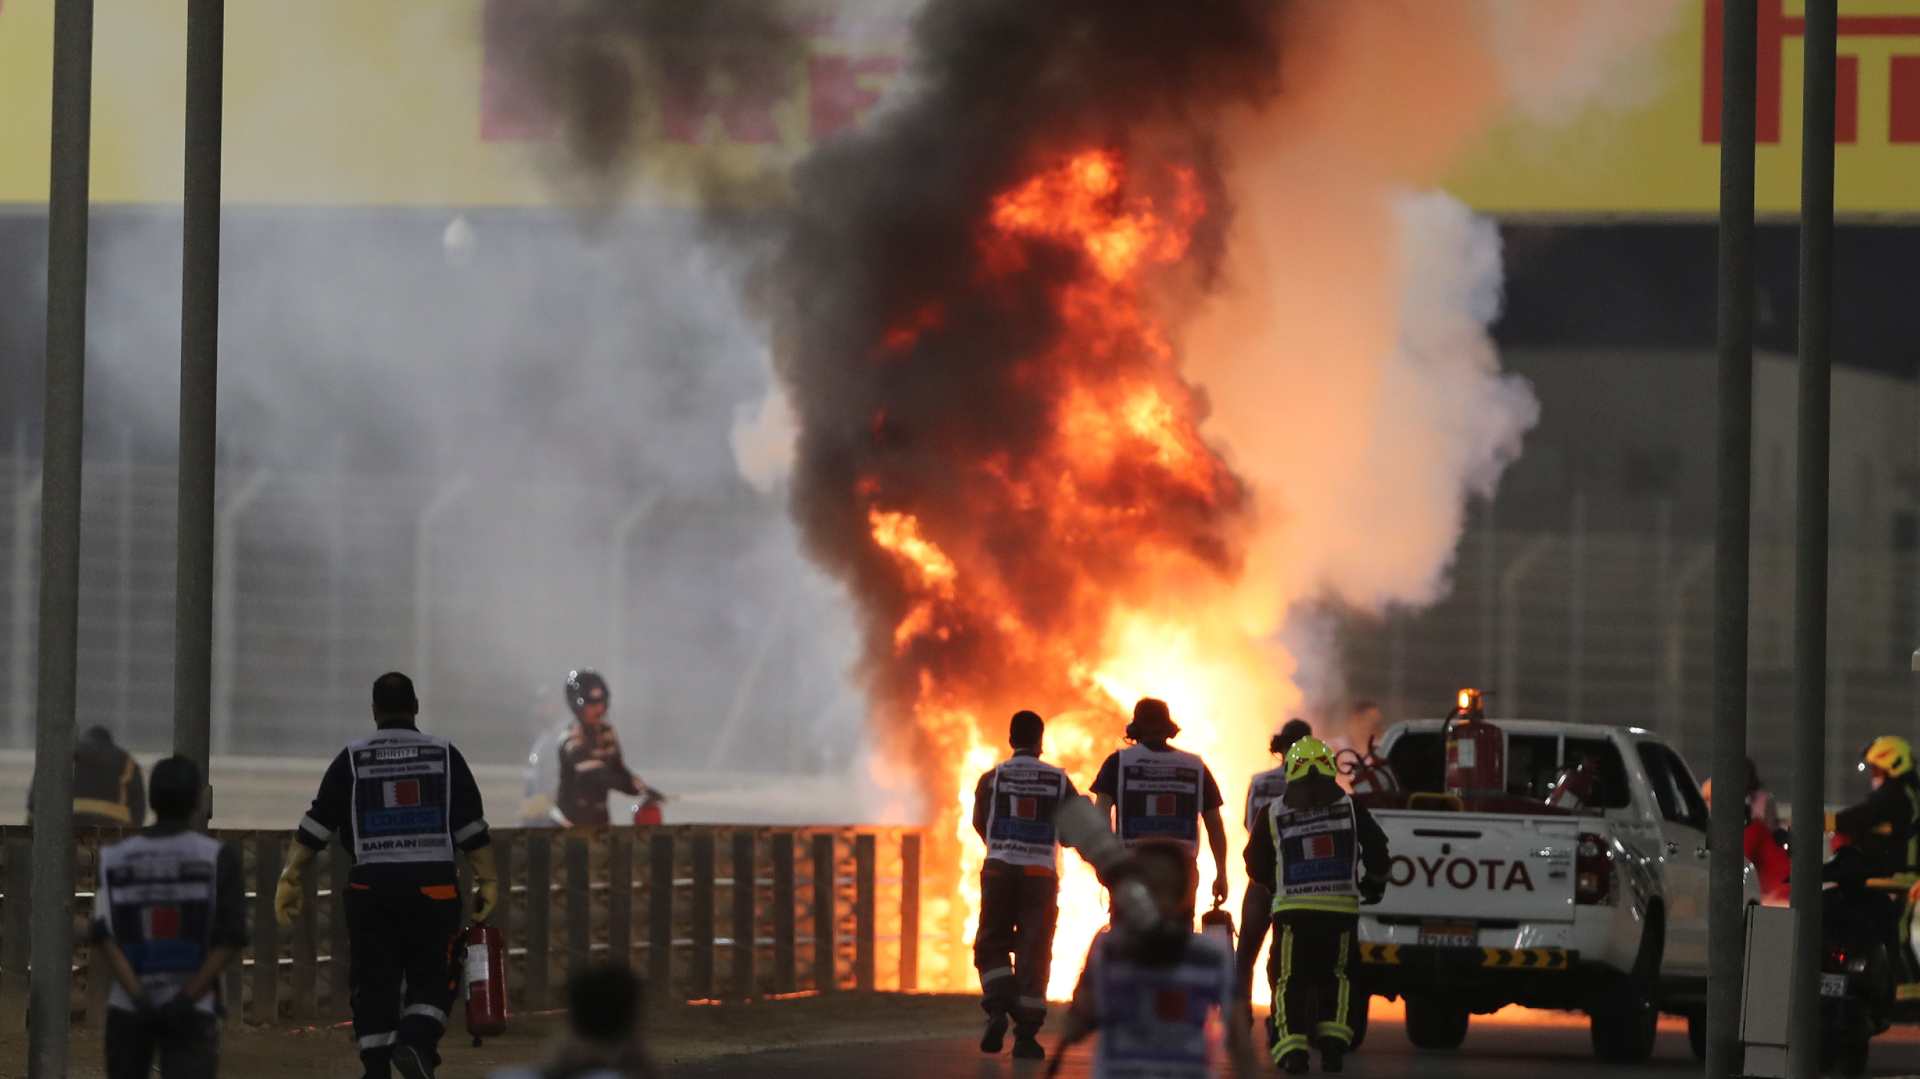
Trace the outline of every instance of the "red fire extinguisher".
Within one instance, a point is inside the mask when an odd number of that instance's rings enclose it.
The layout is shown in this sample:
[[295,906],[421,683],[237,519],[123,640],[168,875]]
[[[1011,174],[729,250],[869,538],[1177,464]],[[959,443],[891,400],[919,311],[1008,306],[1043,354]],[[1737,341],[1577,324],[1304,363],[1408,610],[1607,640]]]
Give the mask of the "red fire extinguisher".
[[1455,708],[1445,723],[1445,777],[1448,792],[1458,797],[1505,794],[1504,732],[1484,719],[1483,693],[1470,688],[1459,691]]
[[666,799],[657,791],[647,788],[641,800],[632,806],[632,824],[637,827],[657,826],[662,824],[664,820],[662,806]]
[[494,1037],[506,1032],[507,994],[504,937],[499,928],[483,923],[474,923],[462,931],[461,939],[465,950],[464,981],[466,992],[466,1026],[478,1046],[481,1037]]
[[1365,752],[1353,749],[1343,750],[1337,757],[1339,770],[1348,778],[1348,791],[1355,796],[1396,793],[1401,789],[1398,778],[1391,765],[1376,753],[1376,740],[1370,737]]
[[1592,799],[1597,782],[1597,768],[1591,756],[1582,759],[1579,765],[1563,770],[1545,800],[1548,807],[1569,812],[1581,812]]

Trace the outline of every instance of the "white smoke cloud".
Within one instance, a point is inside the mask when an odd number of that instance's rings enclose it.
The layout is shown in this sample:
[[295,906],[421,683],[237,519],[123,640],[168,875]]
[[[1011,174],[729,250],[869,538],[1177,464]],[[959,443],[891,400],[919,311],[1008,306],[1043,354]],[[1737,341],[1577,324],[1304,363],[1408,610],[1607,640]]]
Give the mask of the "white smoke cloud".
[[1214,404],[1208,428],[1255,491],[1260,521],[1241,602],[1243,622],[1255,633],[1279,632],[1301,666],[1294,681],[1324,705],[1344,687],[1325,614],[1326,602],[1368,612],[1429,604],[1445,594],[1469,498],[1489,497],[1539,415],[1538,403],[1522,379],[1502,374],[1489,327],[1499,314],[1503,278],[1496,226],[1437,189],[1451,166],[1492,124],[1517,113],[1537,123],[1566,120],[1597,100],[1618,99],[1620,72],[1671,27],[1675,0],[1637,0],[1605,5],[1556,0],[1480,0],[1459,3],[1299,5],[1285,22],[1289,88],[1269,110],[1232,121],[1229,191],[1237,216],[1228,254],[1228,286],[1187,328],[1187,369]]

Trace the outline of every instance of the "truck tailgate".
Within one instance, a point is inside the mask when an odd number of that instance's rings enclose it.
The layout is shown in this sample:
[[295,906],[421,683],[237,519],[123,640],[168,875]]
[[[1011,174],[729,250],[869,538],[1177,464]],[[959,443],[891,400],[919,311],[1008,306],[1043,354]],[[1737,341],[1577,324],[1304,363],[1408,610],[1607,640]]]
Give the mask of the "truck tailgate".
[[1365,912],[1391,918],[1493,920],[1532,922],[1571,921],[1574,915],[1575,854],[1582,823],[1578,818],[1444,812],[1380,811],[1374,814],[1389,840],[1392,859],[1390,885],[1382,902]]

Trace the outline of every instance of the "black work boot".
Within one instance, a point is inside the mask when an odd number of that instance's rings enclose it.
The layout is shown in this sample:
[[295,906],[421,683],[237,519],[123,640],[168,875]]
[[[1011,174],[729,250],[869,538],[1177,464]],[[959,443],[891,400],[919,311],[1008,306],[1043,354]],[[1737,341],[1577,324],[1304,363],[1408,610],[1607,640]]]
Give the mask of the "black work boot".
[[405,1079],[435,1079],[435,1072],[431,1055],[411,1045],[401,1044],[395,1046],[392,1061],[394,1070]]
[[1321,1059],[1321,1071],[1328,1073],[1339,1073],[1343,1071],[1346,1043],[1330,1038],[1322,1038],[1319,1044]]
[[1289,1052],[1281,1058],[1280,1065],[1282,1072],[1289,1075],[1299,1075],[1308,1073],[1310,1061],[1308,1051],[1301,1049]]
[[990,1014],[980,1042],[981,1052],[988,1054],[997,1054],[1002,1051],[1009,1024],[1009,1020],[1006,1014]]
[[1036,1060],[1044,1060],[1046,1056],[1045,1050],[1034,1034],[1021,1032],[1016,1034],[1012,1050],[1012,1055],[1015,1059]]

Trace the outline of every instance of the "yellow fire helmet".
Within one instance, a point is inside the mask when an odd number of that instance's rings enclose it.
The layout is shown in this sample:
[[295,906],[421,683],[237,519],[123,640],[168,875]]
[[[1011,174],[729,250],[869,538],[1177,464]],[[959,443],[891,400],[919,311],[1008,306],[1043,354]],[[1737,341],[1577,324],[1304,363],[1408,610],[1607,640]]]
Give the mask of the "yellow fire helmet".
[[1305,776],[1311,771],[1316,771],[1329,778],[1335,778],[1337,774],[1333,752],[1325,742],[1313,736],[1307,736],[1294,743],[1288,750],[1285,759],[1285,776],[1290,783]]
[[1906,739],[1896,736],[1886,735],[1874,739],[1862,754],[1861,763],[1863,769],[1870,767],[1881,771],[1892,777],[1900,777],[1912,772],[1914,765],[1913,749]]

